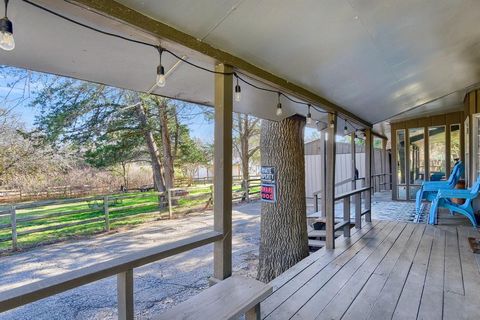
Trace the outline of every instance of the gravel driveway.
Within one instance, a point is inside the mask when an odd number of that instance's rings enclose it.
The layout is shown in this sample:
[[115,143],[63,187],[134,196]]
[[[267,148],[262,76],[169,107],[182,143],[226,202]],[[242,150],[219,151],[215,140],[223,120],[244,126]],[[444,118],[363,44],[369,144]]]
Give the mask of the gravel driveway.
[[[183,219],[161,221],[147,224],[125,232],[95,236],[89,239],[73,240],[37,248],[22,253],[0,257],[0,292],[22,285],[65,272],[97,263],[129,252],[199,234],[213,229],[213,216],[210,211],[203,214],[191,215]],[[208,278],[213,274],[213,244],[211,244],[134,270],[135,313],[137,319],[149,319],[163,310],[182,301],[208,287]],[[31,319],[117,319],[116,294],[116,277],[110,277],[36,302],[1,314],[0,319],[10,320]],[[257,268],[260,220],[260,202],[234,206],[233,219],[233,263],[234,273],[255,277]]]

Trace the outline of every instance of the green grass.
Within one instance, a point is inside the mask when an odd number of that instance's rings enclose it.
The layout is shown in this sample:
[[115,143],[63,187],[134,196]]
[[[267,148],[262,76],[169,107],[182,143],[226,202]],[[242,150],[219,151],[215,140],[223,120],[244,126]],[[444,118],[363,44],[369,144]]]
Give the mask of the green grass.
[[[40,217],[55,213],[67,213],[73,211],[84,210],[84,212],[52,217],[46,217],[38,220],[17,222],[17,232],[19,233],[17,242],[19,247],[26,247],[63,240],[72,237],[87,236],[104,231],[106,222],[102,221],[50,230],[26,235],[20,235],[25,231],[83,221],[89,219],[104,217],[103,200],[90,201],[90,205],[96,203],[98,207],[90,208],[88,202],[79,198],[79,202],[66,204],[50,205],[33,209],[25,209],[17,210],[17,220],[24,218],[36,216]],[[121,203],[114,204],[109,201],[109,217],[111,230],[127,226],[133,226],[164,217],[168,217],[168,207],[159,208],[158,195],[153,192],[147,193],[129,193],[128,196],[139,195],[135,198],[122,199]],[[191,190],[188,196],[199,196],[205,194],[200,198],[191,199],[185,198],[180,199],[174,207],[174,212],[178,212],[195,206],[205,204],[210,197],[210,187]],[[0,239],[11,237],[11,228],[0,229]],[[0,242],[0,251],[11,248],[11,240]],[[0,220],[0,224],[10,223],[10,216],[2,216]],[[133,205],[139,207],[121,209]]]

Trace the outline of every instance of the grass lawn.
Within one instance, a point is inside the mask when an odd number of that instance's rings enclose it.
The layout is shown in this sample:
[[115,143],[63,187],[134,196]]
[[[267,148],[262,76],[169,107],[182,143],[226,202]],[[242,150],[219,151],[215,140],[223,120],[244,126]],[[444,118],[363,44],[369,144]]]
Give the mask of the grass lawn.
[[[93,197],[87,198],[78,198],[72,203],[51,204],[33,208],[17,209],[16,213],[17,221],[17,241],[18,247],[22,248],[64,240],[73,237],[86,236],[105,231],[105,215],[103,209],[103,199],[85,201]],[[168,204],[165,196],[163,206],[159,206],[159,195],[154,192],[138,192],[125,194],[109,195],[109,218],[111,230],[138,225],[150,221],[169,218]],[[173,197],[173,213],[184,213],[188,211],[200,211],[205,208],[211,196],[211,187],[207,185],[188,189],[188,196]],[[0,251],[11,249],[12,244],[11,240],[1,241],[3,239],[11,237],[11,226],[1,227],[11,222],[10,215],[0,212]],[[241,194],[241,187],[235,184],[232,188],[234,198]],[[251,187],[250,192],[259,192],[259,186]],[[18,206],[26,207],[29,203],[19,203]],[[118,197],[127,197],[117,201],[112,200]],[[39,232],[24,234],[38,229]],[[50,230],[39,231],[46,228],[53,228]],[[26,221],[21,220],[39,218],[34,220]],[[5,210],[5,207],[0,206],[0,210]],[[31,202],[32,205],[40,203]],[[87,221],[96,219],[100,221]]]

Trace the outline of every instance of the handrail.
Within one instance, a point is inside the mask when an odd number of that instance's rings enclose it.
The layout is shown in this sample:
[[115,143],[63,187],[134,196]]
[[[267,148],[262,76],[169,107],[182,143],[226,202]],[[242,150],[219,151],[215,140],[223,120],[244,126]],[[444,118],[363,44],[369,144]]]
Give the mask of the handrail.
[[[336,187],[340,186],[349,182],[353,182],[367,179],[365,177],[361,177],[359,178],[352,178],[346,179],[336,183],[334,186]],[[319,190],[314,192],[313,191],[312,196],[315,196],[314,197],[322,192],[322,190]]]
[[371,187],[363,187],[365,188],[356,189],[339,195],[335,197],[335,201],[337,201],[354,195],[359,194],[363,192],[367,191],[371,189]]
[[181,253],[203,246],[222,239],[224,235],[215,231],[211,231],[206,233],[174,242],[161,245],[119,257],[90,266],[71,271],[55,276],[5,291],[0,294],[0,313],[35,301],[36,301],[71,289],[137,268],[138,267]]

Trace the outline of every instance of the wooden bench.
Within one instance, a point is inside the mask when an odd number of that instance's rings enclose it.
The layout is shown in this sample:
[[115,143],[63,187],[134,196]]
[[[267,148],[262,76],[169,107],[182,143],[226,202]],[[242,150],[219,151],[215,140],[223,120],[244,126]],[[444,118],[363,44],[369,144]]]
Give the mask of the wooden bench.
[[260,303],[272,293],[272,286],[253,279],[240,276],[231,276],[225,280],[221,281],[188,300],[183,302],[163,313],[156,319],[160,320],[187,319],[198,320],[200,319],[211,320],[237,319],[240,315],[245,314],[247,320],[260,319]]

